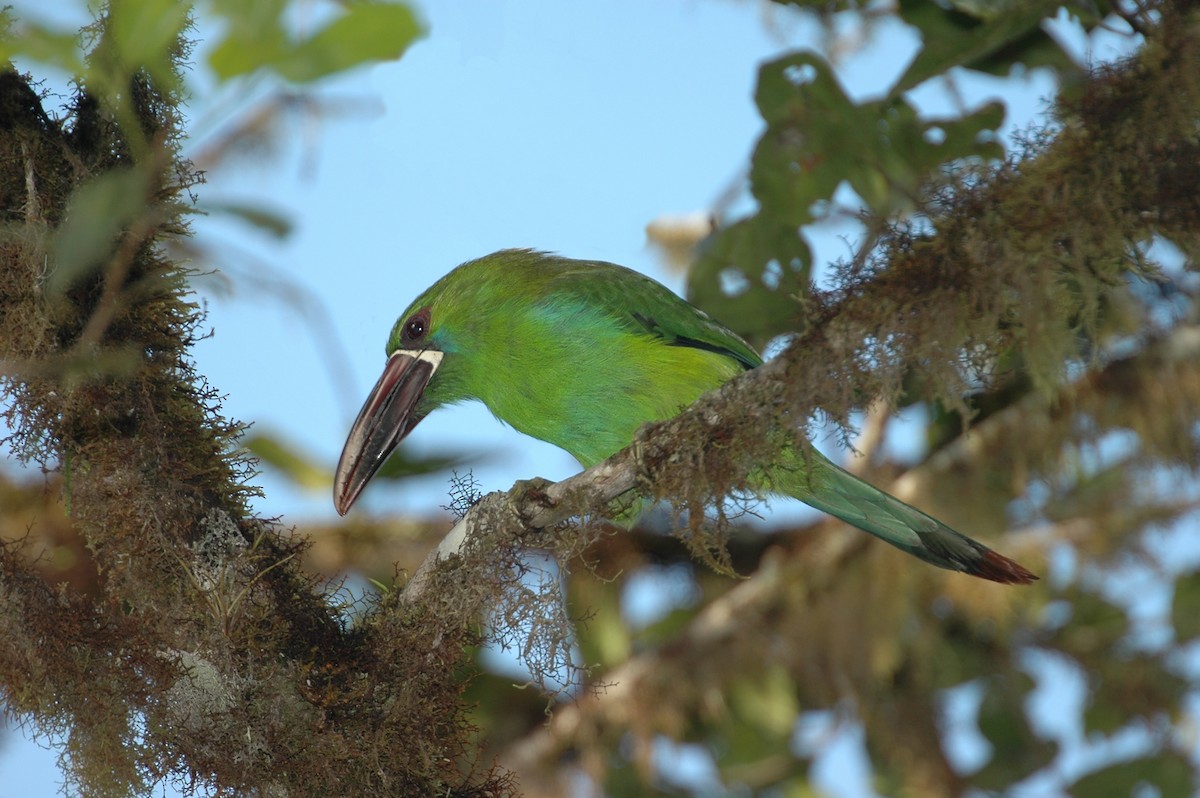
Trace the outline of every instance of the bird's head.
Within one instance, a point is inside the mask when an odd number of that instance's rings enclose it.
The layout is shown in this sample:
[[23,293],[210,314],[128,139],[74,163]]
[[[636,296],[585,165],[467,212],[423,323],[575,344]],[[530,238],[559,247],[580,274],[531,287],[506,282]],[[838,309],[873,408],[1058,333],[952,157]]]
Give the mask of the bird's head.
[[334,505],[343,516],[400,441],[431,411],[443,405],[479,397],[493,379],[491,365],[511,350],[511,321],[545,292],[545,285],[555,272],[547,255],[531,250],[503,250],[456,267],[423,293],[397,318],[387,342],[388,363],[353,424],[336,470],[334,484]]
[[439,406],[465,397],[455,395],[454,363],[446,361],[447,354],[454,351],[452,324],[447,317],[453,310],[453,304],[440,301],[444,293],[436,285],[415,301],[397,320],[388,339],[388,359],[383,372],[360,411],[349,433],[335,473],[334,504],[339,514],[345,515],[366,485],[399,443],[429,412]]

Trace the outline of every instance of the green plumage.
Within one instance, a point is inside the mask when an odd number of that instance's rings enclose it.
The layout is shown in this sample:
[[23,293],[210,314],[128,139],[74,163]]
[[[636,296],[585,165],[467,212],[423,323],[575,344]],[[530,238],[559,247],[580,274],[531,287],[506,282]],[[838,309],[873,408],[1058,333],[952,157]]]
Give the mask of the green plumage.
[[[398,320],[388,341],[388,354],[433,351],[445,354],[405,422],[404,435],[423,416],[442,405],[473,399],[481,400],[495,416],[525,433],[560,446],[588,467],[627,446],[643,423],[672,417],[704,393],[762,362],[760,356],[735,333],[646,276],[613,264],[566,259],[528,250],[505,250],[459,266],[418,297]],[[1025,582],[1035,578],[1025,569],[836,466],[810,446],[804,451],[785,452],[764,472],[772,490],[790,495],[866,531],[932,564],[1004,582]],[[340,486],[339,510],[354,500]],[[339,466],[339,481],[352,465]]]
[[637,429],[646,422],[672,417],[702,394],[762,360],[746,342],[650,278],[616,265],[559,258],[524,250],[507,250],[459,266],[419,297],[399,319],[388,342],[388,354],[401,347],[401,332],[406,319],[423,308],[430,308],[430,343],[448,355],[417,408],[421,416],[443,404],[478,398],[499,418],[520,431],[564,448],[587,467],[629,445]]

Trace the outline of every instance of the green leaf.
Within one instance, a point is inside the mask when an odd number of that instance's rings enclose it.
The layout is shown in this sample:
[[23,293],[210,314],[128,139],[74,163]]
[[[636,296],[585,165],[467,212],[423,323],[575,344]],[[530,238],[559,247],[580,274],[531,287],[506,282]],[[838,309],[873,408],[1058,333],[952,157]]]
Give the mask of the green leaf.
[[257,205],[250,205],[233,202],[225,203],[204,203],[201,210],[209,214],[230,216],[274,237],[280,239],[286,238],[291,234],[293,227],[291,220],[282,214]]
[[1074,484],[1052,495],[1043,512],[1048,519],[1056,522],[1079,517],[1095,512],[1097,508],[1106,507],[1115,508],[1118,504],[1132,501],[1130,495],[1131,483],[1128,463],[1120,461],[1093,473],[1081,473]]
[[660,645],[665,645],[679,637],[695,619],[697,611],[695,607],[676,607],[652,623],[637,631],[634,643],[638,648],[648,648]]
[[757,102],[768,127],[756,147],[751,168],[751,189],[762,205],[762,212],[777,218],[780,224],[799,227],[815,220],[814,205],[829,199],[840,184],[847,181],[875,216],[888,217],[914,208],[919,190],[946,162],[968,158],[996,158],[1002,155],[995,131],[1003,121],[1004,108],[996,102],[961,118],[926,120],[902,97],[856,105],[845,95],[828,65],[812,54],[793,54],[764,65],[760,72]]
[[210,66],[218,80],[226,81],[264,69],[285,56],[287,47],[286,38],[281,28],[276,25],[266,26],[250,39],[244,39],[233,32],[210,51],[208,58]]
[[212,12],[224,21],[228,33],[209,51],[209,65],[218,79],[224,81],[257,71],[283,57],[289,45],[283,26],[283,16],[288,6],[288,0],[257,0],[249,4],[241,0],[212,0]]
[[[301,450],[293,444],[274,434],[257,433],[247,436],[242,443],[243,447],[262,462],[299,487],[310,490],[327,491],[333,479],[332,470],[317,458]],[[408,456],[401,448],[391,456],[373,477],[373,481],[397,480],[413,476],[441,471],[450,466],[462,463],[464,459],[455,455],[444,457],[416,458]]]
[[761,67],[755,100],[768,127],[755,149],[750,176],[752,191],[760,203],[759,213],[718,233],[704,247],[689,276],[687,298],[760,347],[774,336],[800,328],[796,298],[807,294],[811,255],[799,229],[820,216],[813,210],[831,199],[838,186],[847,181],[875,215],[887,217],[912,208],[920,190],[948,161],[1002,156],[995,132],[1004,120],[1004,107],[995,102],[959,119],[923,120],[903,98],[855,105],[842,90],[828,65],[813,54],[801,53],[778,59]]
[[1057,744],[1039,737],[1033,732],[1024,708],[1034,684],[1025,674],[1013,673],[986,680],[984,698],[979,709],[978,722],[979,730],[993,746],[993,758],[972,778],[972,786],[987,790],[1006,788],[1014,781],[1014,774],[1030,774],[1040,769],[1053,760],[1057,752]]
[[282,17],[285,6],[276,0],[270,0],[258,11],[253,25],[239,17],[241,6],[218,4],[217,11],[238,22],[231,24],[228,36],[210,52],[209,63],[218,78],[224,81],[261,70],[274,71],[286,80],[298,83],[309,83],[368,63],[399,58],[423,30],[409,6],[392,3],[359,3],[348,5],[343,13],[309,38],[295,41],[287,34]]
[[630,630],[624,619],[621,601],[623,580],[604,580],[586,571],[572,574],[567,583],[572,617],[587,617],[586,623],[578,624],[575,630],[576,642],[584,662],[606,668],[612,667],[628,659],[633,649],[633,643]]
[[760,70],[755,100],[768,127],[758,142],[753,156],[750,177],[752,192],[779,222],[797,228],[814,220],[813,204],[832,195],[851,165],[847,161],[849,153],[862,152],[867,143],[861,140],[860,132],[864,119],[860,109],[845,95],[826,63],[816,56],[805,53],[786,57],[764,65]]
[[951,629],[946,629],[940,641],[944,648],[939,648],[937,656],[930,658],[928,665],[931,670],[931,686],[938,689],[954,687],[986,674],[995,673],[1002,663],[996,661],[994,652],[986,645],[973,638]]
[[158,79],[174,74],[172,66],[173,52],[180,34],[190,20],[191,4],[174,0],[110,0],[108,6],[108,22],[107,31],[123,65],[130,74],[140,68],[146,68]]
[[728,685],[726,692],[730,716],[718,729],[722,745],[718,748],[717,764],[724,783],[731,784],[750,782],[765,786],[794,772],[797,764],[792,748],[792,735],[800,709],[795,682],[785,669],[779,666],[769,666],[760,672],[745,674]]
[[1170,671],[1161,658],[1154,656],[1132,656],[1119,653],[1101,655],[1083,663],[1087,673],[1090,690],[1089,701],[1084,713],[1084,729],[1090,733],[1110,734],[1132,722],[1139,723],[1156,716],[1177,712],[1181,700],[1188,689],[1186,681]]
[[398,59],[422,31],[412,11],[406,6],[395,4],[358,4],[350,6],[347,12],[313,37],[303,42],[276,66],[284,78],[301,83],[309,82],[371,62]]
[[1083,727],[1089,734],[1112,735],[1128,723],[1131,719],[1130,715],[1100,692],[1094,690],[1083,713]]
[[997,3],[953,3],[950,8],[925,0],[902,0],[899,12],[905,21],[917,28],[923,39],[923,48],[891,92],[893,97],[955,67],[966,67],[997,74],[1007,74],[1016,62],[1030,68],[1043,65],[1066,70],[1078,70],[1070,58],[1040,26],[1043,20],[1056,14],[1062,3],[1055,0],[1013,0]]
[[112,255],[116,239],[139,215],[148,211],[146,203],[149,189],[149,174],[144,168],[113,169],[79,186],[69,198],[64,220],[51,239],[53,269],[47,282],[47,289],[52,294],[61,292],[108,261]]
[[1180,577],[1175,583],[1172,607],[1172,619],[1177,641],[1188,641],[1200,635],[1200,574],[1194,573]]
[[322,490],[327,489],[332,480],[332,473],[328,468],[321,465],[312,457],[302,452],[296,447],[274,435],[258,433],[246,437],[243,442],[244,448],[256,457],[264,464],[270,466],[295,485],[310,490]]
[[74,32],[63,32],[33,23],[13,19],[11,10],[0,10],[0,63],[20,59],[55,67],[74,75],[82,74],[84,67],[77,36]]
[[1072,620],[1059,632],[1056,647],[1074,657],[1082,659],[1099,655],[1108,655],[1114,646],[1129,633],[1129,619],[1127,613],[1120,607],[1092,593],[1078,592],[1072,597]]
[[794,298],[807,293],[811,255],[807,245],[795,228],[773,224],[763,212],[755,217],[740,221],[720,233],[702,247],[700,257],[689,273],[686,294],[688,300],[720,320],[759,348],[779,334],[796,330],[801,326],[800,307]]
[[796,693],[796,685],[786,670],[778,665],[765,668],[764,672],[755,676],[736,680],[728,689],[728,700],[734,711],[747,722],[762,730],[765,736],[785,738],[790,740],[800,708]]
[[1130,796],[1140,794],[1138,788],[1143,785],[1157,787],[1159,796],[1182,796],[1195,794],[1195,782],[1192,768],[1186,757],[1172,751],[1163,751],[1150,756],[1142,757],[1108,766],[1093,772],[1076,781],[1069,793],[1076,798],[1107,798],[1111,796]]
[[434,457],[415,457],[402,446],[392,454],[379,469],[372,478],[374,482],[405,479],[411,477],[443,471],[449,468],[470,462],[476,459],[459,453],[451,453],[447,455]]

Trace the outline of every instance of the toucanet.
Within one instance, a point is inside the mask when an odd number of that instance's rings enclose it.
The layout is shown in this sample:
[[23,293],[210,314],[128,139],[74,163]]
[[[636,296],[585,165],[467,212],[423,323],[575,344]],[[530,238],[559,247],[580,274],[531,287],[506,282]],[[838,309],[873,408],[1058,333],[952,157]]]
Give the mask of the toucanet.
[[[344,515],[394,448],[430,411],[467,399],[482,401],[496,417],[522,432],[563,448],[587,468],[629,445],[643,423],[670,418],[703,394],[763,362],[758,353],[734,332],[649,277],[611,263],[568,259],[530,250],[504,250],[460,265],[419,296],[398,318],[387,341],[387,365],[351,428],[335,474],[334,504]],[[763,468],[762,481],[771,492],[789,495],[865,531],[933,565],[1004,583],[1027,583],[1037,578],[1022,566],[844,470],[810,446],[783,446],[776,461]]]

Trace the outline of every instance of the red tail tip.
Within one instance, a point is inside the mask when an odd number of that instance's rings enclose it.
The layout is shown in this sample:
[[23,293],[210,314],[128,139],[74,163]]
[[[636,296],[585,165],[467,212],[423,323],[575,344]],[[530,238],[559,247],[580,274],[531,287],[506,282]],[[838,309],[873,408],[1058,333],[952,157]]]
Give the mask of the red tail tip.
[[987,550],[981,553],[981,558],[973,563],[968,573],[975,576],[992,581],[1005,584],[1030,584],[1040,578],[1016,562],[993,551]]

